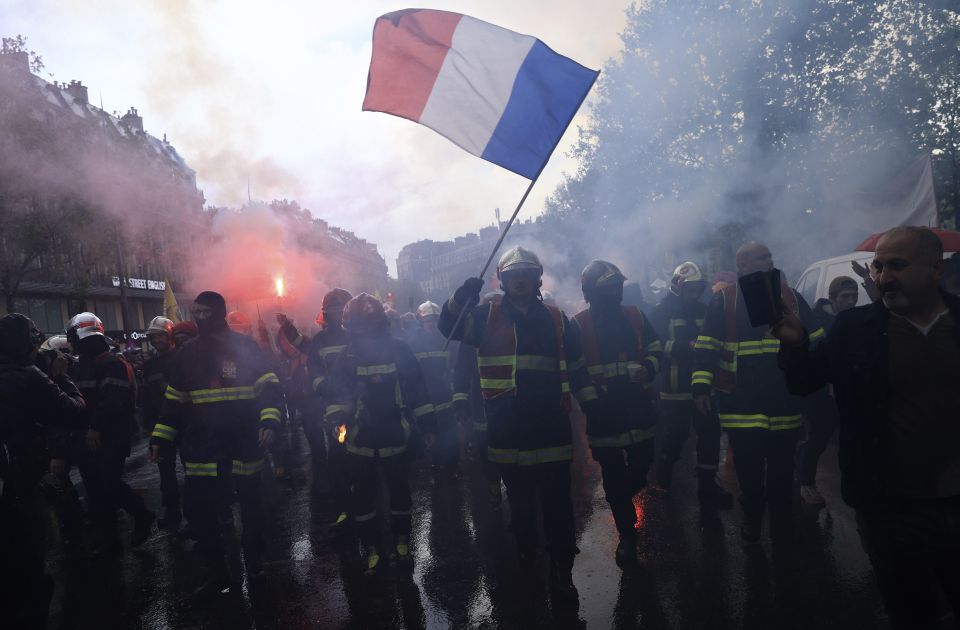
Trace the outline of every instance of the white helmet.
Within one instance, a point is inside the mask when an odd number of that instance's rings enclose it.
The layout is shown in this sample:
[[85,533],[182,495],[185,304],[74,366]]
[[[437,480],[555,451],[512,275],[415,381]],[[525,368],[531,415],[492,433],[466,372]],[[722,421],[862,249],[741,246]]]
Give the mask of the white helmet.
[[147,329],[146,330],[146,334],[148,335],[160,333],[167,334],[171,339],[174,325],[173,321],[163,316],[156,316],[151,320]]
[[417,312],[417,317],[422,320],[423,318],[434,316],[439,317],[441,313],[441,308],[436,304],[428,300],[419,306]]
[[43,350],[56,350],[68,353],[71,351],[66,335],[58,334],[59,335],[54,335],[48,338],[41,344],[40,349]]
[[101,320],[94,314],[90,312],[83,312],[72,317],[68,323],[66,329],[66,333],[69,339],[71,331],[76,334],[77,338],[81,340],[89,337],[98,335],[104,338],[104,328]]
[[674,271],[670,284],[670,291],[678,297],[681,293],[682,285],[689,282],[704,282],[704,277],[698,265],[690,261],[681,263]]

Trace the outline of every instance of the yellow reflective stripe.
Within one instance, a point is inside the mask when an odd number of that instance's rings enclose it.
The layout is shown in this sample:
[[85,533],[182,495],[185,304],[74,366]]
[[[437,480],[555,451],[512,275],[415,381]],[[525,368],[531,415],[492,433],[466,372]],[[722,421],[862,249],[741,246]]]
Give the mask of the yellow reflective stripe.
[[439,412],[444,411],[452,407],[452,402],[445,402],[434,405],[434,411]]
[[174,441],[178,432],[177,429],[168,425],[157,423],[152,430],[151,435],[153,437],[165,439],[169,441]]
[[257,393],[266,383],[280,383],[279,379],[276,374],[272,372],[268,372],[259,378],[254,384],[254,389]]
[[720,350],[722,343],[716,338],[700,335],[695,342],[695,349],[704,350]]
[[673,340],[668,340],[664,346],[664,350],[663,350],[665,358],[669,358],[672,356],[673,348],[675,341]]
[[645,441],[654,438],[656,433],[656,427],[644,429],[633,429],[615,436],[592,436],[588,435],[588,443],[591,447],[600,448],[608,448],[625,447]]
[[512,389],[515,385],[514,380],[510,379],[486,379],[480,378],[480,384],[482,389]]
[[185,403],[189,401],[190,397],[188,393],[180,391],[168,385],[165,390],[164,397],[169,400],[176,402]]
[[335,346],[329,346],[318,349],[317,354],[320,358],[324,358],[331,354],[340,353],[344,351],[347,347],[346,345],[337,345]]
[[357,366],[356,371],[356,375],[363,376],[382,375],[396,373],[396,366],[393,362],[389,364],[385,364],[364,366]]
[[692,374],[692,384],[699,384],[712,385],[713,377],[713,373],[706,371],[694,371]]
[[249,476],[261,472],[264,467],[264,460],[261,459],[250,461],[232,460],[232,472],[234,475]]
[[568,461],[573,458],[573,448],[571,445],[530,450],[488,448],[488,460],[494,463],[515,464],[523,466],[557,462]]
[[814,341],[821,338],[825,336],[825,331],[822,327],[818,327],[814,332],[809,334],[809,340]]
[[453,402],[465,401],[469,401],[469,394],[460,392],[453,394]]
[[401,445],[386,447],[375,449],[367,447],[360,447],[355,445],[348,441],[345,446],[346,452],[365,457],[374,457],[378,455],[382,458],[394,456],[404,453],[407,449],[407,445]]
[[570,392],[570,387],[569,382],[565,381],[561,381],[561,392],[564,394],[569,394]]
[[779,340],[775,339],[762,339],[764,340],[743,341],[739,342],[736,354],[738,356],[752,356],[765,354],[778,353],[780,345]]
[[589,402],[598,399],[598,395],[595,387],[591,385],[583,388],[579,390],[575,393],[577,400],[581,403]]
[[199,477],[217,477],[217,463],[214,462],[210,463],[184,462],[185,474],[186,476]]
[[280,409],[271,407],[261,409],[260,414],[260,421],[262,422],[272,420],[279,422],[281,419]]
[[675,361],[671,361],[670,370],[670,374],[669,378],[670,382],[670,390],[676,391],[680,389],[679,380],[679,365]]
[[678,401],[685,400],[692,400],[692,394],[688,392],[689,393],[678,393],[660,392],[660,400]]
[[760,428],[772,430],[783,430],[797,428],[802,425],[802,415],[800,414],[785,416],[768,416],[764,414],[728,414],[720,413],[719,417],[721,425],[725,428]]
[[479,367],[495,367],[514,366],[514,355],[497,355],[495,356],[478,356],[477,363]]
[[643,360],[648,361],[653,365],[655,373],[660,371],[660,360],[655,356],[649,355],[645,356]]
[[254,388],[249,386],[243,387],[221,388],[198,390],[192,390],[188,392],[191,402],[197,404],[254,399],[255,395]]
[[325,412],[324,417],[328,418],[333,415],[340,412],[350,412],[350,405],[336,404],[332,404],[327,406]]
[[660,352],[664,349],[660,340],[656,340],[646,345],[645,351],[649,353],[654,352]]
[[322,384],[326,379],[326,377],[324,376],[319,376],[313,380],[312,386],[314,391],[316,391]]
[[418,407],[414,409],[413,414],[416,417],[420,417],[429,413],[432,413],[436,410],[433,404],[429,403]]

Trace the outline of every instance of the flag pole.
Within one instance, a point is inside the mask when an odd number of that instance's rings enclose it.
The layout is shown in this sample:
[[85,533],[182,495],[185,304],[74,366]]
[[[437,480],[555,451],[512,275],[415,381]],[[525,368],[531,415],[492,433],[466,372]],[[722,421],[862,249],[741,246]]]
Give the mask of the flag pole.
[[[531,180],[508,222],[506,226],[500,233],[500,235],[493,249],[480,272],[479,278],[483,278],[502,244],[510,228],[515,221],[522,207],[543,170],[542,168],[535,178]],[[454,334],[460,326],[465,315],[469,307],[468,305],[461,305],[461,309],[456,321],[443,347],[445,352]]]

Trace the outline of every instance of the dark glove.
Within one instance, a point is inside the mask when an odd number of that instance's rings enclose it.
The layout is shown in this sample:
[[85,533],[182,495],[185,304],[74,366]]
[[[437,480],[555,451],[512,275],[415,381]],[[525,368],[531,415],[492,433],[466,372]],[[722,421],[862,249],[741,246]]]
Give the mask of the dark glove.
[[454,295],[455,301],[463,307],[471,307],[477,304],[480,299],[480,293],[485,283],[483,279],[474,277],[467,279],[461,287],[457,289]]

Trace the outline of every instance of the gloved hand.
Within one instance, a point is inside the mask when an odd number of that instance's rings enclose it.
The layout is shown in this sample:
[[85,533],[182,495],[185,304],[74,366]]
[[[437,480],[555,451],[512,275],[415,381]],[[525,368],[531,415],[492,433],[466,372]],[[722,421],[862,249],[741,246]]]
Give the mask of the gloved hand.
[[461,287],[457,289],[454,295],[455,302],[464,307],[471,307],[479,303],[480,297],[480,292],[485,284],[483,279],[474,277],[467,279]]

